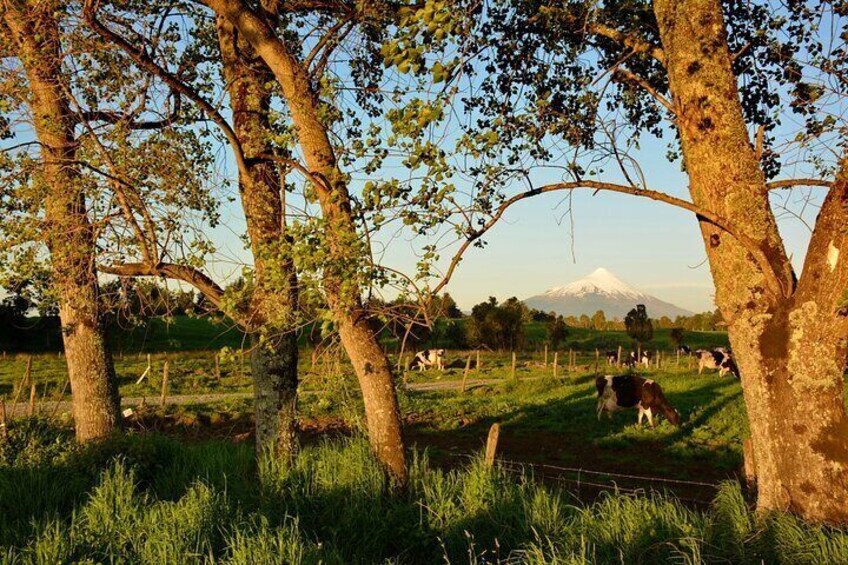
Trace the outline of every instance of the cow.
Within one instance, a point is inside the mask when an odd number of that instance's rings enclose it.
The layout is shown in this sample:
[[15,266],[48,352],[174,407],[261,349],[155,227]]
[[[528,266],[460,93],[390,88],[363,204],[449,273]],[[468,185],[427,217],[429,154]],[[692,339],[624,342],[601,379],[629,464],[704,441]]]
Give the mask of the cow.
[[653,354],[649,351],[642,351],[640,362],[645,368],[650,368],[650,365],[653,358]]
[[421,371],[433,367],[442,371],[444,370],[444,349],[428,349],[416,353],[411,363],[409,368],[413,370],[417,368]]
[[731,353],[729,349],[720,347],[709,350],[696,349],[695,354],[699,361],[699,369],[698,374],[701,375],[704,369],[719,369],[719,375],[723,377],[727,372],[731,373],[734,377],[739,378],[739,372]]
[[692,354],[692,350],[688,345],[682,344],[680,345],[679,345],[677,349],[677,353],[681,355],[690,355]]
[[637,423],[641,426],[643,417],[647,417],[650,427],[654,427],[653,418],[654,414],[662,414],[675,426],[680,426],[680,414],[667,401],[659,384],[652,380],[634,375],[624,375],[616,376],[609,375],[596,377],[596,386],[598,393],[596,409],[598,420],[605,411],[611,419],[612,412],[627,409],[638,409]]
[[608,365],[618,365],[618,350],[609,350],[605,353]]

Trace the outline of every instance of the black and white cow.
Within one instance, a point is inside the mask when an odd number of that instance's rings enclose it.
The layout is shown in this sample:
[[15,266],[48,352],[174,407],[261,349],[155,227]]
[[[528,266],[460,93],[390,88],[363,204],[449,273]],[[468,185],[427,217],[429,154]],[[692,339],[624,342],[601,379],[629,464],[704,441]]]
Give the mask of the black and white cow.
[[641,353],[640,363],[646,368],[650,368],[651,361],[653,360],[653,356],[652,352],[646,350]]
[[610,350],[605,353],[608,365],[618,365],[618,350]]
[[727,372],[731,373],[734,377],[739,378],[739,372],[731,353],[729,349],[720,347],[709,350],[696,350],[695,353],[699,361],[699,369],[698,374],[701,375],[704,369],[719,369],[719,375],[723,377]]
[[439,370],[444,370],[444,349],[428,349],[416,353],[411,363],[409,368],[414,370],[416,368],[422,371],[428,368],[435,368]]
[[677,348],[677,353],[681,355],[690,355],[692,354],[692,350],[688,345],[682,344]]
[[680,426],[680,415],[667,401],[659,384],[652,380],[634,375],[626,375],[616,376],[609,375],[596,377],[596,385],[598,396],[596,408],[598,420],[605,411],[611,419],[611,412],[628,409],[636,409],[638,413],[638,425],[642,424],[643,417],[647,416],[648,423],[653,428],[653,415],[662,414],[675,426]]

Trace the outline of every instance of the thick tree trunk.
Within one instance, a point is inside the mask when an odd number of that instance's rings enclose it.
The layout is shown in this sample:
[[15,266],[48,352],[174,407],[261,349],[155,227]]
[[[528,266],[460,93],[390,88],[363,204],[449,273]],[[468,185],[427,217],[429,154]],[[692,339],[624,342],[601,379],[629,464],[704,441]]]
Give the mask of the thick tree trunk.
[[254,401],[256,424],[256,446],[258,451],[272,451],[282,457],[291,458],[297,450],[297,432],[298,343],[295,331],[298,302],[297,276],[285,233],[285,214],[281,179],[276,165],[257,159],[259,155],[272,153],[269,113],[271,93],[269,82],[274,78],[261,60],[257,60],[250,45],[239,40],[230,23],[222,17],[217,19],[218,36],[233,116],[234,128],[247,162],[247,174],[242,174],[239,180],[242,205],[245,214],[254,263],[254,284],[250,316],[252,337],[251,366],[254,383]]
[[77,439],[85,441],[108,436],[120,423],[120,406],[112,359],[107,345],[104,326],[100,310],[98,281],[95,266],[95,242],[91,226],[88,221],[84,193],[75,164],[77,144],[74,135],[75,119],[68,105],[62,83],[61,57],[58,25],[54,18],[54,7],[48,2],[38,4],[7,2],[3,6],[3,20],[10,30],[29,81],[30,99],[35,131],[41,146],[42,173],[37,181],[45,185],[45,237],[51,256],[53,285],[58,298],[64,345],[68,367]]
[[350,205],[350,196],[343,176],[337,165],[335,154],[326,129],[319,117],[317,96],[313,90],[307,72],[263,19],[240,0],[208,0],[207,4],[220,16],[225,17],[253,47],[270,69],[283,91],[297,135],[298,140],[322,210],[329,261],[324,269],[323,284],[330,310],[339,328],[341,340],[352,362],[362,391],[370,440],[375,454],[398,482],[404,483],[407,477],[399,407],[394,388],[394,379],[388,359],[368,325],[368,318],[362,306],[360,293],[363,289],[356,282],[362,253]]
[[[670,87],[677,115],[677,122],[693,202],[728,219],[737,231],[758,242],[783,286],[781,296],[769,291],[763,273],[751,256],[735,239],[706,222],[700,224],[716,288],[716,301],[728,324],[731,344],[740,369],[758,474],[758,506],[762,509],[791,510],[809,519],[839,522],[848,522],[848,424],[842,395],[846,329],[844,319],[837,314],[834,285],[844,282],[845,258],[833,266],[821,267],[822,246],[832,245],[845,250],[845,235],[840,233],[838,214],[845,225],[844,187],[835,186],[819,219],[798,292],[794,292],[795,280],[770,207],[763,173],[749,140],[732,69],[721,5],[717,0],[655,0],[654,5],[666,60]],[[810,281],[817,270],[829,270],[827,280]]]

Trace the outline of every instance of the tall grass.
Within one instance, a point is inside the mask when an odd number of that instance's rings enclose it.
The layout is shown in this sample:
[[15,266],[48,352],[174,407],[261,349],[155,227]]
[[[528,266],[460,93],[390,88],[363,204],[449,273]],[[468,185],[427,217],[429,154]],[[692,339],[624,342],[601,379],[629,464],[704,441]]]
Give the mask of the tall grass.
[[38,423],[14,426],[0,458],[0,563],[68,563],[72,562],[175,563],[516,563],[848,563],[848,535],[845,531],[806,524],[788,515],[754,515],[737,483],[724,484],[709,510],[690,509],[667,494],[653,493],[636,496],[611,493],[588,505],[576,503],[572,495],[474,459],[462,468],[446,471],[432,467],[425,452],[413,455],[410,485],[402,492],[393,488],[372,458],[366,441],[354,438],[306,447],[294,463],[286,466],[268,458],[255,462],[248,446],[214,442],[187,444],[155,435],[127,436],[93,447],[78,447],[60,432]]

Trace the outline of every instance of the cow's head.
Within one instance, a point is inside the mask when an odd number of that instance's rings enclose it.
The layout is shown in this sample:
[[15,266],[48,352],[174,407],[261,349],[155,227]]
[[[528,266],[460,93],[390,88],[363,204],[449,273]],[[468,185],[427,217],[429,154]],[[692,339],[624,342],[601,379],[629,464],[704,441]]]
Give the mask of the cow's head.
[[675,409],[669,406],[664,410],[664,413],[669,422],[675,426],[680,427],[681,425],[681,421],[679,412]]
[[437,349],[435,350],[434,351],[434,355],[438,358],[444,357],[445,351],[444,349]]

